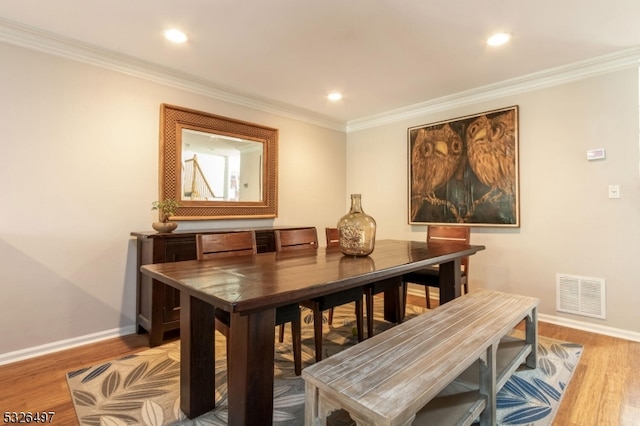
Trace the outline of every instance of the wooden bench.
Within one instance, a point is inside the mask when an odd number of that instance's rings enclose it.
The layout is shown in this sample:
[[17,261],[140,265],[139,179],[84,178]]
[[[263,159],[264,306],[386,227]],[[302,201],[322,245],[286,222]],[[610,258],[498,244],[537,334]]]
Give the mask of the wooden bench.
[[[456,424],[469,425],[479,416],[482,425],[493,425],[496,421],[496,394],[518,366],[525,362],[528,367],[536,368],[537,326],[537,309],[539,299],[487,290],[477,290],[403,323],[303,370],[302,375],[306,386],[305,425],[325,425],[328,414],[339,409],[345,409],[358,425]],[[443,390],[462,377],[465,381],[465,391],[438,397]],[[508,336],[523,319],[526,323],[525,338],[519,339]],[[469,383],[469,376],[475,376],[475,386]]]

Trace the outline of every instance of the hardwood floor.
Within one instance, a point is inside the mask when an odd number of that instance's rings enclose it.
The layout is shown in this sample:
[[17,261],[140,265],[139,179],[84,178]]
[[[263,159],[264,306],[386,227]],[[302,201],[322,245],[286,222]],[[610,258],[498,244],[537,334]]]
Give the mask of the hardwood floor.
[[[640,378],[635,363],[640,361],[640,343],[633,342],[540,322],[539,327],[540,335],[584,345],[584,351],[579,364],[564,397],[554,422],[554,426],[630,426],[640,424]],[[0,412],[55,412],[52,424],[67,425],[78,425],[65,377],[67,372],[115,359],[147,348],[147,335],[130,335],[11,364],[0,366]],[[411,303],[424,305],[424,299],[409,295]]]
[[54,412],[52,425],[77,425],[78,422],[66,381],[66,373],[85,367],[96,365],[148,348],[148,335],[132,335],[126,336],[67,350],[6,365],[0,366],[0,410],[4,416],[6,412]]
[[560,426],[580,426],[597,425],[628,426],[640,424],[640,376],[637,371],[636,362],[640,361],[640,343],[625,340],[568,328],[546,323],[539,322],[539,335],[584,345],[584,350],[571,382],[564,396],[553,425]]

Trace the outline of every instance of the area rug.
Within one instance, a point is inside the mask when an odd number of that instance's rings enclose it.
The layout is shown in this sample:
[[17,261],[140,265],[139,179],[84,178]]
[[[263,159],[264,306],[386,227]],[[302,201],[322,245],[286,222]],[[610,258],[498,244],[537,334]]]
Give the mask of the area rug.
[[[216,409],[193,420],[188,420],[179,408],[179,341],[173,342],[97,366],[81,369],[67,374],[67,381],[80,425],[96,426],[145,425],[149,426],[172,425],[227,425],[226,348],[224,337],[216,333],[215,352]],[[582,346],[540,337],[538,348],[538,369],[524,369],[515,373],[502,389],[497,397],[498,413],[498,425],[528,425],[543,426],[551,423],[582,352]],[[276,341],[275,357],[274,410],[273,424],[278,425],[304,425],[304,381],[293,372],[290,331],[288,327],[283,344]],[[332,325],[324,324],[323,358],[356,344],[354,305],[345,305],[335,310]],[[314,363],[313,334],[313,322],[310,310],[303,310],[302,351],[303,368]],[[382,319],[382,300],[376,300],[374,320],[376,334],[392,326]],[[328,424],[340,426],[354,424],[345,412],[336,412],[330,418]],[[423,313],[423,308],[408,305],[407,318]]]

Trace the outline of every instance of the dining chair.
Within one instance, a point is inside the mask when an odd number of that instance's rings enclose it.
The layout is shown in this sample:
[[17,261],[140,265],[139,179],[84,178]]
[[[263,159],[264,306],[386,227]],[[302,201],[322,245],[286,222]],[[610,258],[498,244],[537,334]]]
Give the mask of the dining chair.
[[[363,291],[362,287],[357,287],[314,298],[300,303],[303,306],[312,310],[314,322],[314,332],[315,354],[316,361],[322,360],[323,324],[323,311],[355,301],[357,335],[359,343],[364,339],[363,328]],[[307,228],[275,231],[276,251],[281,252],[304,249],[318,249],[318,244],[317,231],[315,227]]]
[[[470,227],[462,226],[451,226],[429,225],[427,229],[427,238],[426,240],[428,245],[439,244],[450,244],[455,242],[469,244],[470,242]],[[407,284],[410,283],[425,286],[426,307],[431,308],[430,300],[429,287],[441,287],[438,267],[428,267],[423,269],[403,275],[402,279],[404,286],[404,302],[406,306]],[[463,294],[468,293],[469,269],[469,257],[465,257],[461,259],[461,285],[463,289]]]
[[326,241],[326,246],[329,247],[339,246],[339,233],[338,228],[325,227],[325,231]]
[[[257,252],[255,231],[232,232],[209,234],[196,234],[197,259],[200,260],[225,258],[237,256],[255,256]],[[294,370],[296,375],[301,375],[301,327],[300,308],[297,303],[276,308],[275,319],[276,325],[283,327],[285,323],[290,322],[292,329],[292,339],[294,363]],[[227,354],[229,354],[229,331],[232,326],[231,319],[229,312],[215,308],[215,328],[227,338]],[[279,340],[282,341],[282,335]]]
[[[363,288],[365,299],[367,327],[367,337],[369,338],[374,335],[374,295],[382,292],[394,286],[399,286],[403,283],[398,279],[390,279],[365,285]],[[339,246],[339,232],[338,228],[334,228],[326,227],[325,231],[327,247]],[[396,312],[403,312],[404,310],[401,304],[401,298],[397,296],[398,304],[394,308]],[[328,324],[332,325],[334,308],[330,308],[328,316]],[[398,295],[400,292],[398,289]],[[402,314],[400,318],[401,321]]]

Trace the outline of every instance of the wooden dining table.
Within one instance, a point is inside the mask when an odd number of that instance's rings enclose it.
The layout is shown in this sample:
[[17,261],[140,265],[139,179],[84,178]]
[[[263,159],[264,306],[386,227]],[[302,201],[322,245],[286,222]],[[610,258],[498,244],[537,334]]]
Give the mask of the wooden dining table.
[[[194,418],[214,408],[214,312],[216,307],[231,314],[228,361],[228,425],[271,424],[273,413],[275,308],[346,289],[391,279],[401,280],[402,275],[430,265],[439,265],[442,285],[440,289],[441,304],[460,296],[460,262],[462,257],[470,256],[486,248],[482,245],[452,244],[428,245],[424,242],[397,240],[378,240],[373,254],[363,257],[347,257],[334,247],[246,256],[214,260],[199,260],[143,265],[141,272],[180,291],[181,312],[180,317],[181,358],[180,387],[181,408],[188,418]],[[398,298],[402,292],[388,292],[385,297]],[[398,306],[396,301],[389,301],[388,306]],[[396,312],[395,320],[401,320]]]

